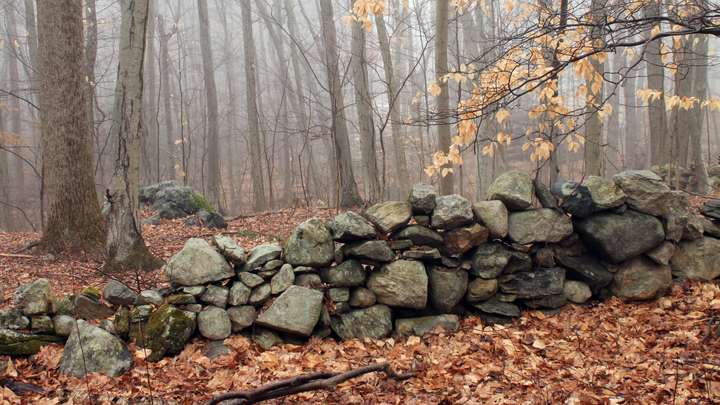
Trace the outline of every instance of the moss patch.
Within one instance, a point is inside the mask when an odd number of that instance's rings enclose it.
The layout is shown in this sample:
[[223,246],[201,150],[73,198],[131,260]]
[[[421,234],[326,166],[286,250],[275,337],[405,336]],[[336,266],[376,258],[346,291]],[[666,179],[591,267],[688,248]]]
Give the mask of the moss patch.
[[204,209],[206,211],[210,213],[216,213],[216,210],[204,196],[196,192],[193,192],[192,197],[194,201],[196,206],[200,209]]
[[19,356],[28,356],[38,353],[41,347],[53,343],[60,343],[64,341],[63,337],[37,334],[28,334],[2,329],[0,329],[0,355]]
[[175,307],[165,304],[159,308],[153,313],[148,321],[146,328],[146,345],[152,352],[148,357],[148,361],[158,361],[166,356],[179,354],[182,350],[195,329],[195,320],[187,313]]

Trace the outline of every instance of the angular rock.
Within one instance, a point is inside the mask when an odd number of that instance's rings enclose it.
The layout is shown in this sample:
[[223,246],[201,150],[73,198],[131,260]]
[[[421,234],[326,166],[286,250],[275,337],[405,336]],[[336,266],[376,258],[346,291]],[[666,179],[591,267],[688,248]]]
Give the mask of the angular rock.
[[23,314],[19,309],[12,308],[8,309],[0,310],[0,329],[5,329],[16,330],[27,329],[30,325],[30,320],[26,317]]
[[195,330],[196,325],[195,314],[184,311],[170,305],[163,305],[153,312],[148,321],[146,329],[146,347],[152,351],[147,360],[152,362],[161,360],[164,356],[172,356],[180,353],[184,348]]
[[499,243],[487,243],[480,246],[473,252],[471,274],[486,279],[492,279],[496,278],[502,273],[511,273],[530,270],[532,266],[532,262],[529,256],[521,252],[511,251],[503,245]]
[[436,328],[451,332],[454,332],[458,330],[460,326],[460,321],[458,315],[446,314],[441,315],[399,319],[395,320],[395,331],[398,336],[422,336],[436,329]]
[[253,341],[257,344],[264,350],[268,350],[277,345],[284,344],[283,340],[276,332],[263,328],[256,328],[252,337]]
[[400,251],[405,250],[413,246],[413,245],[412,241],[408,240],[392,240],[388,241],[388,246],[389,246],[391,250],[396,251]]
[[441,229],[446,230],[456,228],[470,223],[474,221],[474,215],[472,211],[472,206],[466,198],[456,194],[440,196],[436,198],[436,206],[431,217],[431,226],[436,229]]
[[163,296],[158,291],[154,290],[142,290],[139,295],[136,304],[140,305],[149,304],[160,305],[163,300]]
[[241,282],[250,288],[254,288],[264,283],[264,279],[256,274],[247,272],[242,272],[238,274]]
[[689,214],[687,218],[687,222],[683,229],[682,240],[696,240],[702,238],[704,231],[704,226],[702,221],[701,216]]
[[351,211],[347,211],[337,215],[329,224],[334,240],[344,242],[349,242],[359,240],[372,239],[376,237],[376,231],[372,224],[362,216]]
[[498,289],[498,283],[497,279],[488,279],[476,278],[468,283],[467,292],[465,299],[470,303],[475,303],[488,300],[494,296]]
[[271,284],[267,283],[259,286],[253,289],[249,298],[248,303],[252,305],[257,305],[261,304],[271,297],[272,293],[272,289]]
[[238,245],[236,241],[230,237],[220,234],[214,236],[212,240],[214,245],[215,245],[220,253],[229,261],[237,265],[244,265],[246,258],[246,252],[242,247]]
[[390,308],[384,305],[375,305],[368,308],[360,309],[342,314],[331,319],[331,326],[333,331],[343,340],[356,339],[381,339],[389,336],[392,330],[392,316]]
[[436,200],[437,194],[433,186],[426,184],[415,184],[412,188],[409,195],[408,201],[411,206],[413,213],[418,214],[431,214],[436,206]]
[[334,260],[334,245],[333,238],[329,230],[323,221],[317,218],[312,218],[298,225],[288,239],[285,245],[284,257],[286,262],[294,266],[304,266],[319,267],[329,265]]
[[663,265],[669,265],[670,261],[676,250],[676,245],[670,242],[666,241],[655,248],[647,252],[646,255],[651,259],[657,263]]
[[701,220],[703,225],[704,234],[716,238],[720,238],[720,220],[713,221],[708,218],[703,217]]
[[588,285],[580,281],[571,280],[567,280],[563,287],[563,293],[566,299],[571,302],[577,304],[582,304],[588,301],[592,297],[592,293]]
[[670,287],[672,280],[672,276],[670,266],[660,265],[643,256],[640,256],[622,263],[617,268],[614,281],[612,285],[612,292],[622,299],[630,301],[645,300],[655,299]]
[[428,277],[424,266],[421,262],[405,260],[399,260],[385,265],[379,270],[373,271],[370,275],[366,286],[375,293],[378,303],[399,307],[417,309],[421,309],[425,307],[427,303],[428,287]]
[[233,277],[235,273],[224,257],[209,245],[205,240],[197,238],[191,238],[185,244],[182,250],[173,256],[165,266],[165,272],[172,285],[189,286],[198,285],[226,279]]
[[299,274],[295,280],[295,285],[301,286],[309,288],[321,288],[323,283],[321,278],[318,274],[312,273],[307,273],[303,274]]
[[[176,293],[178,294],[173,294],[167,297],[165,301],[167,303],[175,305],[188,305],[197,303],[196,297],[189,293]],[[205,287],[202,288],[203,294],[205,290]],[[144,307],[149,307],[147,306],[141,306]],[[135,308],[140,308],[139,306]]]
[[665,233],[661,222],[656,217],[629,210],[621,215],[603,212],[575,223],[575,227],[583,242],[595,252],[605,259],[613,263],[619,263],[648,251],[658,246],[665,238]]
[[70,335],[75,327],[76,320],[72,317],[67,315],[57,315],[52,318],[54,330],[56,335],[66,337]]
[[443,236],[439,233],[427,227],[418,225],[410,225],[393,235],[393,239],[400,240],[408,240],[416,245],[420,245],[436,247],[441,247],[443,243]]
[[251,294],[252,290],[243,283],[241,282],[234,282],[231,287],[229,291],[227,303],[230,306],[236,306],[243,305],[247,304]]
[[202,352],[204,356],[211,360],[214,360],[223,356],[228,355],[234,353],[229,347],[225,345],[223,341],[210,341],[203,347]]
[[273,276],[271,280],[271,291],[273,295],[278,294],[286,290],[291,286],[292,286],[295,280],[295,275],[292,266],[289,264],[284,264],[278,272],[278,273]]
[[198,285],[200,286],[192,286],[182,287],[180,291],[181,291],[186,294],[191,295],[195,297],[201,296],[205,291],[206,287],[202,285]]
[[564,293],[550,295],[533,299],[529,299],[523,300],[523,303],[526,307],[534,309],[557,309],[567,304],[568,301]]
[[152,204],[152,208],[157,211],[162,218],[180,218],[196,213],[200,207],[199,201],[203,197],[196,195],[190,187],[180,185],[173,181],[167,181],[140,188],[139,195],[140,202],[144,204]]
[[569,217],[552,209],[544,208],[530,210],[511,213],[509,217],[509,237],[514,241],[520,244],[547,242],[555,243],[560,241],[573,233],[573,224]]
[[701,208],[701,212],[707,217],[718,220],[720,220],[720,201],[716,200],[710,200],[705,202]]
[[239,332],[253,324],[257,316],[256,310],[253,306],[247,305],[242,305],[244,306],[230,307],[227,311],[228,315],[230,319],[232,332]]
[[709,281],[714,279],[720,277],[720,239],[709,237],[704,238],[692,241],[685,241],[681,242],[670,262],[673,274],[691,279]]
[[[199,209],[194,218],[192,217],[187,219],[186,223],[190,225],[203,226],[210,228],[219,229],[225,229],[228,225],[223,216],[213,211],[212,212],[205,209]],[[189,221],[191,222],[195,219],[195,223],[188,223]]]
[[0,355],[17,356],[29,356],[38,353],[43,346],[50,344],[63,342],[63,338],[58,336],[23,333],[7,329],[0,328]]
[[31,318],[31,332],[41,334],[54,334],[54,326],[52,320],[53,319],[46,315],[36,315]]
[[135,304],[139,295],[126,285],[116,280],[110,280],[105,286],[103,290],[103,296],[106,301],[112,304],[117,305],[127,306]]
[[497,299],[497,297],[494,297],[482,303],[473,304],[473,306],[483,312],[488,314],[499,315],[507,317],[519,317],[521,313],[519,307],[516,305],[508,302],[504,302]]
[[114,311],[112,308],[103,304],[95,297],[84,294],[80,294],[74,298],[74,315],[79,319],[91,320],[104,319],[113,315]]
[[291,286],[273,302],[271,306],[264,312],[259,315],[256,321],[258,325],[288,333],[304,336],[309,336],[312,332],[319,319],[322,307],[323,294],[319,291],[305,287],[295,286]]
[[560,181],[553,184],[551,191],[560,201],[560,207],[566,212],[576,218],[583,218],[589,216],[593,211],[593,204],[590,190],[586,186],[570,181]]
[[383,233],[390,233],[406,225],[409,221],[412,215],[411,207],[408,203],[401,201],[389,201],[373,205],[364,212],[364,216],[378,228]]
[[130,370],[133,365],[133,358],[127,347],[119,338],[100,328],[92,325],[80,319],[65,344],[60,366],[60,372],[82,378],[89,373],[100,373],[112,377],[117,377]]
[[231,322],[227,312],[224,309],[212,306],[208,306],[197,315],[197,323],[200,334],[204,337],[211,340],[222,340],[228,337],[231,332]]
[[48,312],[50,308],[51,296],[51,288],[50,281],[44,278],[40,278],[30,283],[19,286],[14,293],[13,298],[14,305],[22,311],[24,315],[29,316],[43,314]]
[[462,300],[466,293],[468,286],[468,275],[466,271],[461,269],[452,269],[436,266],[432,266],[428,273],[430,301],[435,309],[441,312],[450,312]]
[[229,289],[225,287],[213,285],[208,285],[200,300],[205,303],[221,308],[225,308],[227,306],[229,294]]
[[348,302],[350,299],[350,292],[349,288],[331,288],[327,290],[328,298],[332,301],[336,303],[344,302]]
[[426,246],[418,246],[403,252],[402,255],[403,258],[412,260],[429,261],[437,261],[442,259],[442,255],[438,249]]
[[426,226],[430,226],[430,216],[426,215],[416,215],[413,217],[417,225]]
[[507,236],[508,232],[508,211],[502,201],[496,200],[489,201],[483,201],[475,203],[472,208],[476,219],[488,228],[492,237],[497,238],[503,238]]
[[612,283],[614,276],[608,269],[606,265],[599,261],[594,257],[589,255],[573,256],[563,254],[559,254],[555,257],[561,265],[565,267],[575,276],[589,285],[592,291],[596,292]]
[[513,170],[502,174],[495,179],[488,189],[487,193],[489,200],[501,200],[509,210],[523,210],[531,206],[533,199],[533,181],[527,173],[521,171]]
[[350,306],[364,308],[372,306],[376,303],[376,297],[374,293],[370,290],[363,287],[359,287],[352,290],[349,302]]
[[563,286],[565,279],[565,270],[561,268],[553,268],[551,269],[538,269],[534,271],[510,274],[502,276],[499,280],[500,289],[503,293],[516,295],[519,298],[526,299],[530,299],[563,293]]
[[541,207],[548,208],[559,209],[558,201],[551,191],[550,188],[541,181],[540,182],[538,178],[533,181],[534,190],[539,202]]
[[588,176],[583,184],[589,189],[592,201],[592,206],[595,211],[599,211],[616,208],[622,206],[625,202],[626,196],[622,190],[614,181],[608,180],[598,176]]
[[474,224],[472,225],[458,228],[445,232],[444,239],[444,252],[449,255],[460,255],[481,244],[486,242],[489,236],[489,230],[483,226],[478,224]]
[[325,283],[332,287],[349,287],[360,286],[364,284],[366,275],[365,270],[361,263],[356,260],[349,259],[333,267],[321,269],[320,276]]
[[271,260],[279,258],[282,253],[282,247],[277,243],[267,243],[259,245],[250,250],[249,256],[245,265],[242,271],[251,271],[262,266]]
[[351,258],[355,258],[361,260],[366,260],[380,262],[388,262],[394,259],[395,254],[389,246],[387,242],[383,240],[368,240],[370,241],[365,241],[348,244],[343,246],[342,251],[344,257]]
[[626,202],[630,208],[640,212],[655,216],[667,217],[670,213],[687,212],[688,208],[688,204],[687,198],[683,193],[670,190],[669,186],[658,176],[650,170],[628,170],[615,175],[613,179],[622,190],[626,196]]

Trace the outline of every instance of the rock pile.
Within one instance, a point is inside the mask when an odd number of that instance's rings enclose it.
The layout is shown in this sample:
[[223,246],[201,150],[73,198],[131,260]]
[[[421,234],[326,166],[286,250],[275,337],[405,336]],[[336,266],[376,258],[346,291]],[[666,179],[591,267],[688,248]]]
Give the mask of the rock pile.
[[189,217],[184,221],[188,225],[204,225],[211,228],[226,228],[227,224],[224,219],[208,201],[201,195],[188,186],[183,186],[174,181],[166,181],[139,188],[139,202],[149,206],[157,213],[143,221],[152,224],[158,223],[162,219],[171,219]]
[[[329,221],[311,218],[298,226],[284,244],[267,242],[247,252],[228,236],[188,240],[183,249],[171,258],[164,269],[172,288],[136,292],[113,280],[105,286],[101,297],[89,290],[73,297],[53,298],[47,281],[39,280],[17,290],[14,309],[0,312],[0,352],[25,355],[60,336],[70,336],[62,369],[77,375],[77,333],[80,341],[108,348],[91,370],[113,375],[129,367],[122,340],[131,340],[152,350],[150,362],[179,353],[193,335],[219,342],[234,333],[249,333],[264,348],[283,341],[300,342],[311,336],[336,336],[343,339],[420,335],[434,328],[458,329],[460,314],[476,314],[489,323],[508,322],[526,309],[554,310],[568,303],[582,304],[590,300],[614,296],[630,301],[654,299],[667,291],[674,277],[709,280],[720,277],[720,207],[711,201],[702,208],[703,215],[693,214],[685,195],[671,190],[652,171],[626,171],[610,180],[590,176],[583,184],[561,182],[548,189],[535,184],[526,173],[515,171],[503,174],[490,186],[490,200],[472,203],[460,195],[438,196],[430,185],[414,186],[407,201],[379,202],[362,213],[344,212]],[[101,319],[99,327],[75,319]]]

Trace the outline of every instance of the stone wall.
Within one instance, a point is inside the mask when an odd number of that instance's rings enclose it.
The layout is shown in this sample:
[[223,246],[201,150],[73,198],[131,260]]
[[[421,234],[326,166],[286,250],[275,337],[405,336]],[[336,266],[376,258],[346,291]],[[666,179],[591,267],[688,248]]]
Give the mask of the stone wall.
[[[0,352],[26,356],[45,344],[70,335],[63,359],[63,370],[82,376],[78,334],[98,359],[91,369],[115,376],[130,367],[131,359],[122,341],[132,340],[151,349],[150,361],[179,353],[194,335],[217,341],[238,333],[248,333],[264,348],[283,341],[299,343],[311,336],[345,339],[419,335],[437,327],[455,331],[462,315],[478,315],[487,323],[509,322],[526,309],[554,310],[569,303],[580,304],[613,296],[629,301],[650,300],[662,295],[676,278],[710,280],[720,277],[720,203],[705,203],[700,214],[693,212],[684,193],[671,190],[651,171],[626,171],[610,180],[590,176],[583,184],[564,182],[547,189],[522,172],[512,171],[499,176],[489,189],[489,200],[473,203],[458,195],[438,196],[430,185],[415,185],[407,201],[391,201],[374,205],[361,214],[345,211],[328,222],[313,218],[299,225],[285,243],[262,244],[246,252],[227,236],[217,235],[209,241],[191,238],[164,268],[172,288],[136,292],[113,280],[100,292],[88,290],[72,297],[53,298],[46,279],[19,288],[15,296],[15,308],[0,313]],[[99,327],[87,322],[74,322],[75,318],[100,320]]]

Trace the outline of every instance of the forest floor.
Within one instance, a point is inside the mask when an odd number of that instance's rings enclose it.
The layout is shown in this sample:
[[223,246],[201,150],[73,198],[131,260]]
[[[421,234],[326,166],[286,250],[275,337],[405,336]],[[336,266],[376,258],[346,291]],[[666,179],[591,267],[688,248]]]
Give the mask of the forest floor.
[[[476,316],[463,319],[461,329],[454,334],[434,333],[422,337],[342,342],[312,338],[305,346],[283,344],[265,352],[243,335],[225,340],[232,353],[212,361],[203,355],[204,341],[196,341],[178,356],[155,363],[145,363],[146,352],[131,345],[137,367],[125,375],[114,379],[94,374],[82,380],[58,373],[62,346],[46,346],[39,354],[28,359],[0,359],[0,381],[9,378],[43,387],[45,393],[20,398],[0,386],[0,404],[166,403],[169,399],[184,404],[198,403],[216,393],[253,388],[283,378],[314,371],[342,371],[386,360],[399,371],[416,371],[416,377],[399,383],[380,374],[369,374],[342,384],[334,392],[316,391],[268,403],[459,404],[720,404],[720,338],[712,332],[720,325],[720,283],[689,283],[675,285],[667,296],[654,302],[627,304],[615,299],[583,306],[566,306],[554,316],[531,310],[508,326],[484,326]],[[36,256],[29,252],[11,255],[39,235],[30,233],[0,233],[0,307],[7,306],[15,287],[38,277],[50,278],[57,293],[73,292],[89,285],[102,286],[108,277],[98,272],[102,263],[81,257]],[[290,210],[232,221],[227,231],[246,249],[265,241],[285,238],[295,225],[312,216],[332,217],[335,210]],[[154,254],[166,259],[179,251],[187,238],[211,236],[212,229],[185,226],[181,219],[143,227],[146,240]],[[165,282],[161,271],[128,275],[124,281],[145,289]]]

